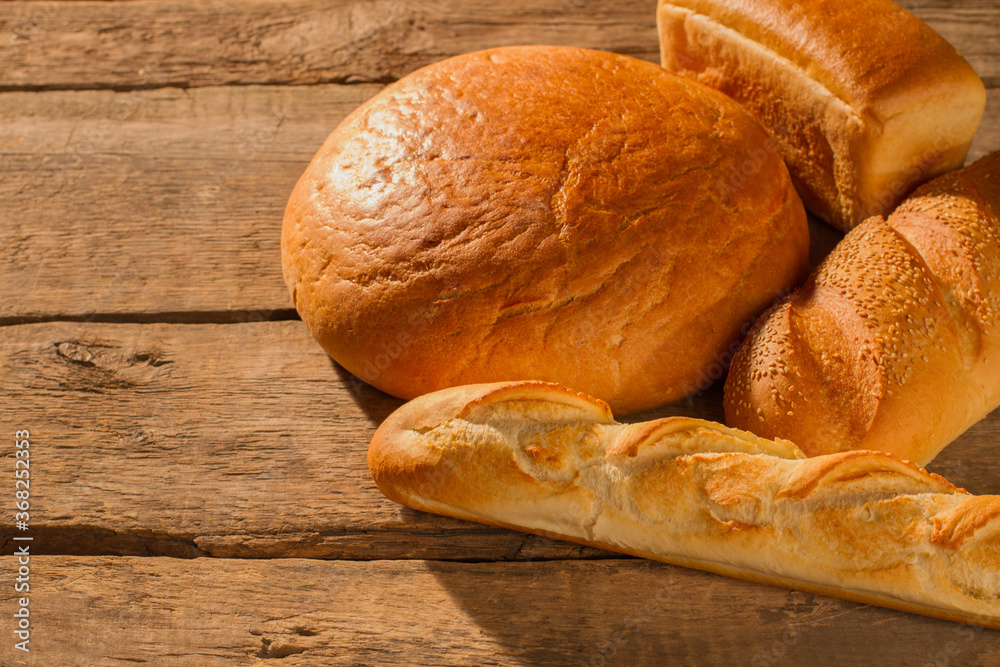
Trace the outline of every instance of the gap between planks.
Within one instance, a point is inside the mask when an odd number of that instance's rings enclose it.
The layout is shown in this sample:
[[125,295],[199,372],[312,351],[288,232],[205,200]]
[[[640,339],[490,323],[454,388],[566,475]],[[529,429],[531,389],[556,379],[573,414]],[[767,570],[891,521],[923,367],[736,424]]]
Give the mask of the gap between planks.
[[0,318],[0,327],[25,324],[33,324],[53,322],[120,323],[151,324],[167,323],[174,324],[227,324],[248,322],[301,320],[295,308],[284,309],[261,310],[201,311],[93,313],[76,315],[20,316],[14,315]]

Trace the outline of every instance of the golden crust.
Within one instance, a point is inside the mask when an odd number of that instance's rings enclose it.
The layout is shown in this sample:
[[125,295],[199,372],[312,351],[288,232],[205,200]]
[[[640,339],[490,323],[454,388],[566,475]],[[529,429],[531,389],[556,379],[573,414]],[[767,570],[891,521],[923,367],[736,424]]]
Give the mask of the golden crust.
[[704,570],[954,620],[1000,628],[1000,498],[971,496],[939,477],[882,452],[852,452],[806,459],[797,450],[708,422],[683,418],[628,425],[605,421],[601,403],[543,383],[510,383],[453,388],[421,397],[403,406],[378,429],[369,452],[371,471],[378,487],[389,497],[413,508],[540,534]]
[[574,391],[560,385],[538,381],[527,381],[493,386],[465,404],[457,418],[467,419],[474,413],[493,410],[499,405],[513,402],[523,406],[532,405],[534,401],[543,400],[546,407],[553,403],[585,411],[593,421],[600,423],[613,423],[613,416],[610,408],[605,402],[580,392]]
[[942,448],[1000,404],[1000,217],[1000,153],[994,153],[963,170],[942,176],[917,190],[887,221],[874,217],[847,235],[804,285],[759,321],[735,357],[726,382],[726,423],[767,437],[789,438],[810,455],[858,449],[886,451],[924,466]]
[[987,527],[991,528],[990,532],[995,533],[998,528],[995,521],[1000,514],[1000,498],[993,496],[984,496],[974,498],[954,508],[949,512],[934,518],[934,531],[931,538],[932,542],[946,549],[958,550],[970,539],[982,535]]
[[663,65],[669,70],[719,89],[748,108],[778,143],[807,208],[845,232],[872,215],[887,214],[917,183],[962,165],[985,105],[985,88],[973,69],[946,41],[916,17],[889,0],[869,0],[847,3],[837,0],[811,0],[792,3],[786,0],[659,0],[658,17]]
[[[866,451],[853,451],[811,458],[802,464],[778,492],[777,496],[781,498],[793,498],[801,500],[815,494],[832,492],[843,493],[847,490],[867,486],[869,491],[878,492],[885,488],[880,478],[891,477],[895,483],[901,483],[908,493],[953,493],[959,490],[941,477],[886,453]],[[872,483],[875,479],[874,489]]]
[[391,85],[351,114],[329,137],[291,194],[281,239],[285,278],[299,313],[322,346],[346,369],[386,392],[406,398],[458,384],[517,379],[559,381],[605,399],[621,414],[654,407],[705,387],[722,373],[747,322],[804,276],[808,251],[808,231],[803,207],[771,142],[747,113],[719,92],[668,74],[655,65],[618,55],[563,47],[511,47],[464,55],[424,68]]
[[781,0],[743,0],[739,2],[721,2],[717,0],[670,0],[668,4],[681,6],[717,20],[792,62],[849,105],[882,121],[904,109],[892,106],[902,92],[931,91],[955,78],[965,82],[976,79],[975,74],[953,47],[932,29],[908,11],[891,0],[812,0],[792,3]]

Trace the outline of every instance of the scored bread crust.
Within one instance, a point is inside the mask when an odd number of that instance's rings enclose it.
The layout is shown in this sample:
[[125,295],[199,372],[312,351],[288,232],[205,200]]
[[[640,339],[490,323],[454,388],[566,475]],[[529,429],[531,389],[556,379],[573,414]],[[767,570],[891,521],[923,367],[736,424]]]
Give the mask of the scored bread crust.
[[657,65],[615,54],[565,47],[508,47],[458,56],[424,68],[391,85],[356,110],[334,130],[299,181],[289,201],[281,234],[284,275],[299,314],[324,349],[350,372],[387,393],[406,398],[457,384],[522,379],[559,381],[604,398],[623,414],[667,403],[704,388],[721,377],[750,320],[807,275],[808,233],[804,208],[771,141],[739,105],[712,89],[669,74]]
[[557,385],[539,382],[513,382],[458,387],[429,394],[409,402],[386,419],[372,439],[367,461],[375,482],[386,497],[415,509],[549,536],[721,574],[1000,629],[1000,497],[970,495],[939,477],[882,452],[849,452],[807,459],[791,442],[767,440],[708,421],[676,417],[634,424],[616,423],[605,403]]
[[889,213],[919,182],[962,165],[985,106],[985,87],[973,69],[946,41],[914,15],[889,0],[866,0],[847,3],[840,0],[745,0],[659,0],[657,15],[663,67],[717,89],[743,104],[778,143],[807,209],[846,232],[870,216]]
[[887,220],[873,217],[848,234],[801,287],[763,316],[739,349],[730,368],[725,389],[726,424],[765,436],[791,439],[809,456],[858,449],[883,450],[925,466],[944,446],[1000,405],[1000,153],[993,153],[967,168],[941,176],[916,190]]

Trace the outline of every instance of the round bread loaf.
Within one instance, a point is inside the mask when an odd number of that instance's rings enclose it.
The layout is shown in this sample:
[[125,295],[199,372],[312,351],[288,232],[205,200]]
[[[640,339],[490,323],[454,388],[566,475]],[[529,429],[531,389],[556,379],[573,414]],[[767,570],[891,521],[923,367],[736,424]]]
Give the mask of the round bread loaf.
[[761,128],[736,103],[705,86],[673,76],[654,64],[615,54],[563,47],[507,47],[463,55],[421,69],[386,88],[347,117],[328,138],[296,186],[286,210],[282,236],[283,271],[298,312],[325,350],[348,371],[390,394],[406,398],[458,384],[530,379],[559,382],[606,400],[620,414],[654,407],[704,388],[721,377],[750,319],[803,278],[807,267],[808,235],[804,211],[783,163]]

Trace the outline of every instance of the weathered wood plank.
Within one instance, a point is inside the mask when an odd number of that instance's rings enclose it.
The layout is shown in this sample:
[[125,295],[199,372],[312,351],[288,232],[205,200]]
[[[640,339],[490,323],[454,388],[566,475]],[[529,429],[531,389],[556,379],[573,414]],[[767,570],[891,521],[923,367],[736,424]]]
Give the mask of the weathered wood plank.
[[[160,313],[167,319],[189,320],[211,314],[288,309],[291,305],[281,276],[279,234],[284,207],[294,183],[329,131],[353,108],[379,90],[379,85],[333,86],[233,87],[117,93],[110,91],[70,91],[0,94],[0,272],[8,298],[0,300],[0,323],[58,318],[103,317]],[[1000,89],[990,90],[989,105],[971,153],[972,158],[1000,149]]]
[[507,3],[430,0],[415,2],[384,0],[321,2],[314,0],[286,2],[251,0],[155,0],[138,4],[5,2],[0,28],[0,60],[9,64],[0,75],[0,87],[155,87],[166,85],[190,87],[239,83],[312,83],[392,80],[435,60],[488,46],[535,43],[578,45],[627,53],[652,61],[658,58],[653,0],[637,3],[577,0]]
[[[937,664],[996,665],[1000,659],[1000,632],[785,590],[640,560],[476,564],[428,562],[329,562],[310,560],[266,560],[35,557],[31,559],[31,633],[28,655],[13,649],[12,632],[0,651],[6,664],[39,665],[263,665],[267,659],[282,659],[281,665],[611,665],[758,665]],[[0,593],[0,605],[7,620],[16,609],[17,595],[6,584]],[[3,572],[14,572],[13,557],[4,556]]]
[[240,87],[119,93],[108,91],[1,94],[0,103],[0,270],[9,298],[0,301],[0,319],[158,312],[180,313],[278,309],[291,307],[281,274],[279,240],[283,210],[294,183],[328,133],[344,116],[381,87],[380,86]]
[[[375,428],[401,402],[358,382],[327,358],[299,321],[215,325],[56,323],[11,326],[0,329],[0,375],[9,409],[0,414],[0,434],[28,428],[32,435],[32,527],[45,553],[252,557],[298,557],[363,559],[416,558],[479,560],[607,557],[605,552],[411,511],[386,500],[375,487],[366,469],[366,447]],[[946,449],[932,469],[977,493],[1000,493],[1000,410]],[[717,384],[697,396],[632,419],[680,414],[722,420],[721,393]]]
[[[460,2],[456,0],[376,0],[328,2],[301,0],[286,2],[255,0],[154,0],[140,3],[73,2],[4,2],[0,14],[0,87],[57,88],[200,86],[239,83],[312,83],[392,80],[440,58],[490,46],[535,43],[575,45],[626,53],[655,62],[658,56],[653,0],[626,3],[597,0],[545,0],[541,2]],[[1000,6],[984,0],[913,0],[902,3],[944,35],[988,80],[1000,76]]]
[[[32,481],[37,494],[31,524],[50,552],[270,557],[495,559],[600,556],[603,552],[410,511],[386,500],[373,485],[366,468],[367,444],[378,423],[402,402],[355,381],[322,352],[299,321],[214,325],[147,325],[58,323],[0,328],[0,370],[12,410],[0,416],[0,433],[29,428],[33,436]],[[691,411],[719,410],[717,398],[691,400]]]

